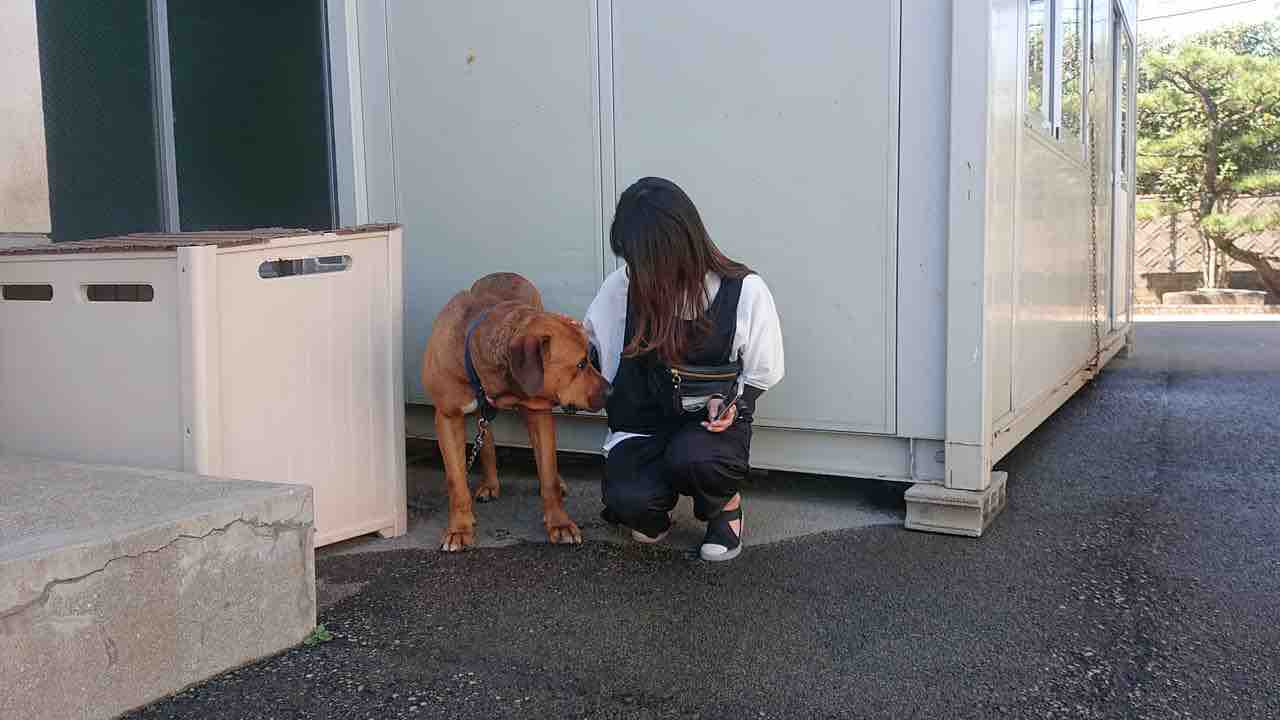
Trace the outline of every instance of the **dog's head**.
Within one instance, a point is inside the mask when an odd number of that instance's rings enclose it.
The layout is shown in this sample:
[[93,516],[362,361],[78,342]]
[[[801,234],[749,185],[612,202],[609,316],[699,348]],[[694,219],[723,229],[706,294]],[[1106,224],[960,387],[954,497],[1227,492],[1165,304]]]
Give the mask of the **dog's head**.
[[587,334],[580,323],[566,316],[545,312],[539,314],[529,323],[524,332],[513,338],[510,344],[510,373],[525,396],[549,400],[571,412],[580,409],[595,411],[602,410],[612,388],[590,360]]

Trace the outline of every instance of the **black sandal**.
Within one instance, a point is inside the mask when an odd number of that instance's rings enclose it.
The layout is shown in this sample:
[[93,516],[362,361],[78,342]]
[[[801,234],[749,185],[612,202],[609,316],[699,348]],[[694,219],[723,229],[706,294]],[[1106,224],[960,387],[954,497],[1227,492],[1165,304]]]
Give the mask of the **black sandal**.
[[[740,499],[738,507],[732,510],[725,510],[707,523],[707,529],[699,553],[702,559],[709,562],[719,562],[731,560],[741,555],[742,547],[741,536],[734,531],[730,523],[735,520],[743,520],[743,513]],[[740,526],[741,530],[745,532],[745,521]]]

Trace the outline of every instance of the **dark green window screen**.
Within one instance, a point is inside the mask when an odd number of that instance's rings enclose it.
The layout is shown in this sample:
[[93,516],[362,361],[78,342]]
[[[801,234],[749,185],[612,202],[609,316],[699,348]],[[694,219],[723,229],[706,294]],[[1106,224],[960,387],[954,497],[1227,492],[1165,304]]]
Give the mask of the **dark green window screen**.
[[325,14],[322,0],[169,0],[168,8],[180,220],[183,231],[256,227],[331,228],[333,223],[325,47]]

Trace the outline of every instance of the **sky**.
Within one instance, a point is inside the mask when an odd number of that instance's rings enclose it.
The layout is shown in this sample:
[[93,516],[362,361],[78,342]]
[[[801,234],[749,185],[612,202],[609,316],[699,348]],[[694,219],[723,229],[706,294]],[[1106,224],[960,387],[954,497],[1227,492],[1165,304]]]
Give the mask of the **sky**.
[[1138,34],[1145,36],[1162,35],[1176,37],[1214,28],[1221,25],[1242,22],[1253,22],[1280,18],[1280,0],[1138,0]]

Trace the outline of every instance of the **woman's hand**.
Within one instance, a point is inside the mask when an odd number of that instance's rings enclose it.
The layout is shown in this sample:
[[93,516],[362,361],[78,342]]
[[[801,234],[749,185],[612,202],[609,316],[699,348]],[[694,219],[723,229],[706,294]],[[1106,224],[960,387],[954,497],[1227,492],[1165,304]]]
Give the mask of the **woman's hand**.
[[708,421],[703,422],[702,426],[709,431],[719,433],[729,428],[737,420],[737,408],[736,404],[730,406],[718,420],[714,419],[720,411],[723,406],[725,401],[721,398],[712,398],[708,403],[707,407],[708,413]]

